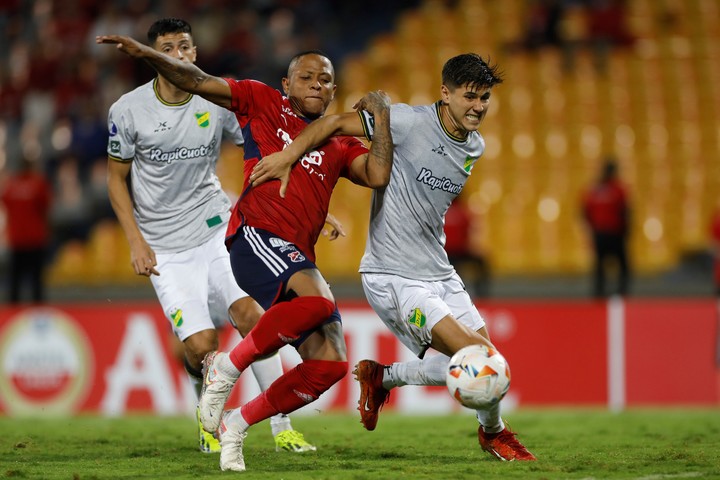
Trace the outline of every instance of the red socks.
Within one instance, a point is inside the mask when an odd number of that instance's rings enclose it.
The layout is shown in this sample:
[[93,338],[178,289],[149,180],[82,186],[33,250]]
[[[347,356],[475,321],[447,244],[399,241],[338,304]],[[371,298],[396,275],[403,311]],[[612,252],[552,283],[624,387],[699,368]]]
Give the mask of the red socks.
[[286,373],[277,380],[264,392],[246,404],[241,409],[241,415],[250,426],[279,413],[289,413],[315,400],[337,382],[344,377],[348,368],[348,362],[343,362],[320,360],[306,360]]
[[320,325],[328,319],[335,309],[335,304],[324,297],[297,297],[287,302],[282,302],[273,306],[262,315],[257,324],[245,338],[230,352],[229,357],[235,367],[242,372],[255,360],[259,357],[273,352],[299,338],[301,334]]

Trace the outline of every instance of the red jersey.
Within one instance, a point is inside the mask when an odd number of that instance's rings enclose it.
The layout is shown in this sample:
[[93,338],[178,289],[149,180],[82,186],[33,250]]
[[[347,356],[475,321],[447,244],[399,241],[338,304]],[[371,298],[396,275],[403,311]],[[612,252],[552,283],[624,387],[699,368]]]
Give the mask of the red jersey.
[[613,181],[599,184],[592,188],[586,195],[583,202],[584,212],[586,218],[594,231],[601,233],[612,234],[622,234],[626,232],[627,228],[627,213],[626,194],[624,189],[619,182]]
[[445,216],[444,230],[446,237],[445,250],[450,255],[462,255],[467,254],[469,250],[471,217],[467,209],[456,200],[450,206]]
[[10,178],[2,194],[1,199],[5,206],[7,215],[7,234],[9,246],[14,249],[32,249],[45,247],[49,239],[49,231],[48,220],[52,193],[50,185],[43,175],[35,172],[26,172]]
[[311,260],[315,261],[314,246],[324,226],[332,192],[339,178],[348,176],[350,165],[355,158],[368,152],[367,147],[355,137],[334,137],[314,151],[307,154],[293,165],[285,198],[280,198],[278,181],[273,181],[248,189],[250,172],[263,156],[283,150],[306,126],[311,120],[295,115],[288,99],[278,91],[258,81],[225,79],[232,90],[232,104],[230,110],[234,112],[242,130],[244,139],[244,181],[243,194],[234,207],[228,227],[227,235],[230,239],[242,225],[247,225],[269,231],[294,244]]

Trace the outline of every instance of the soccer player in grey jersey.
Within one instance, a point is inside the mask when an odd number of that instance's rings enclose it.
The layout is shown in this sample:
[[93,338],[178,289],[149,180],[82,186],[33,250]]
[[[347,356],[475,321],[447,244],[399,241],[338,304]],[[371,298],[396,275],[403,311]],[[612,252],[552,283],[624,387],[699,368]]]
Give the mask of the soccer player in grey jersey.
[[[491,89],[503,81],[497,69],[475,54],[462,54],[448,60],[442,70],[441,100],[427,106],[391,105],[390,124],[394,147],[393,163],[389,186],[373,191],[369,232],[365,252],[360,265],[363,285],[368,301],[384,323],[420,359],[386,366],[371,360],[360,360],[354,371],[361,388],[360,409],[362,424],[371,431],[377,424],[379,410],[388,399],[391,388],[406,385],[444,385],[450,356],[463,347],[475,344],[491,345],[487,328],[445,252],[444,217],[451,203],[462,189],[485,145],[478,129],[489,108]],[[256,184],[275,178],[281,178],[281,189],[286,188],[288,168],[297,158],[332,135],[363,135],[372,140],[372,118],[365,112],[327,116],[309,125],[285,151],[264,159],[252,172],[251,181]],[[479,444],[499,460],[535,460],[535,456],[524,447],[504,424],[498,403],[488,409],[477,411]],[[438,354],[424,356],[431,346]]]
[[[181,91],[160,75],[151,81],[124,95],[111,106],[109,114],[108,183],[110,200],[130,245],[132,264],[136,274],[150,277],[159,300],[176,336],[183,342],[186,369],[198,395],[202,386],[202,360],[208,352],[218,349],[217,328],[229,320],[244,337],[263,313],[263,309],[237,285],[232,272],[224,239],[231,206],[230,200],[222,190],[215,171],[223,138],[241,146],[243,138],[237,121],[232,113],[201,97]],[[156,21],[148,30],[148,41],[155,49],[194,64],[196,53],[190,25],[183,20],[167,18]],[[270,420],[277,448],[298,452],[316,450],[291,425],[287,415],[278,415]],[[261,389],[265,389],[284,373],[278,353],[255,363],[251,366]],[[220,451],[220,445],[212,432],[205,432],[199,424],[200,450],[207,453]],[[131,179],[132,196],[128,187],[128,175]]]

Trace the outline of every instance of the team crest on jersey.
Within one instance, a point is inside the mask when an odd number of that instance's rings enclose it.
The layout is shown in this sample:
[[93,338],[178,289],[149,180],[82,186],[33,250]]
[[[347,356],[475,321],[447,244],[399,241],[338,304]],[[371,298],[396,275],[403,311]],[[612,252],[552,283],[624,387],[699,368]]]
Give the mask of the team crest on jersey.
[[170,316],[175,327],[181,327],[184,322],[183,317],[183,313],[181,309],[174,309],[170,311]]
[[426,316],[419,308],[415,308],[411,313],[408,318],[408,323],[417,327],[422,328],[426,323]]
[[296,250],[289,253],[288,252],[288,257],[292,262],[297,263],[301,262],[305,260],[305,257],[298,251]]
[[475,162],[479,157],[477,157],[467,156],[464,162],[464,166],[463,167],[466,172],[470,173],[473,167]]
[[210,113],[208,112],[201,112],[199,113],[195,113],[196,120],[198,125],[202,128],[207,128],[210,124]]

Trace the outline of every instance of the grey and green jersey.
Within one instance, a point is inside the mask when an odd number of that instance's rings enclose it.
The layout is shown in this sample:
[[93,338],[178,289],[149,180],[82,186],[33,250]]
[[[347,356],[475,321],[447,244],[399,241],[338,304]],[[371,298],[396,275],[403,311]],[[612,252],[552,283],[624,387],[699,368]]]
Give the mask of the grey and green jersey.
[[[454,272],[445,251],[444,217],[451,203],[462,189],[475,163],[484,151],[484,140],[478,132],[471,132],[465,140],[450,134],[440,121],[439,102],[433,105],[415,106],[397,104],[391,105],[390,124],[394,147],[393,165],[388,187],[373,191],[369,231],[365,252],[360,264],[359,272],[393,274],[416,280],[435,281],[449,278]],[[373,135],[372,118],[363,111],[361,116],[369,139]]]
[[140,230],[148,244],[158,253],[179,252],[202,244],[212,236],[216,226],[224,224],[229,218],[231,203],[221,187],[215,172],[223,137],[239,145],[243,143],[240,127],[234,115],[229,111],[195,95],[182,103],[170,104],[161,99],[156,90],[156,79],[124,95],[110,107],[108,123],[109,131],[108,156],[113,160],[132,163],[130,178],[135,217]]

